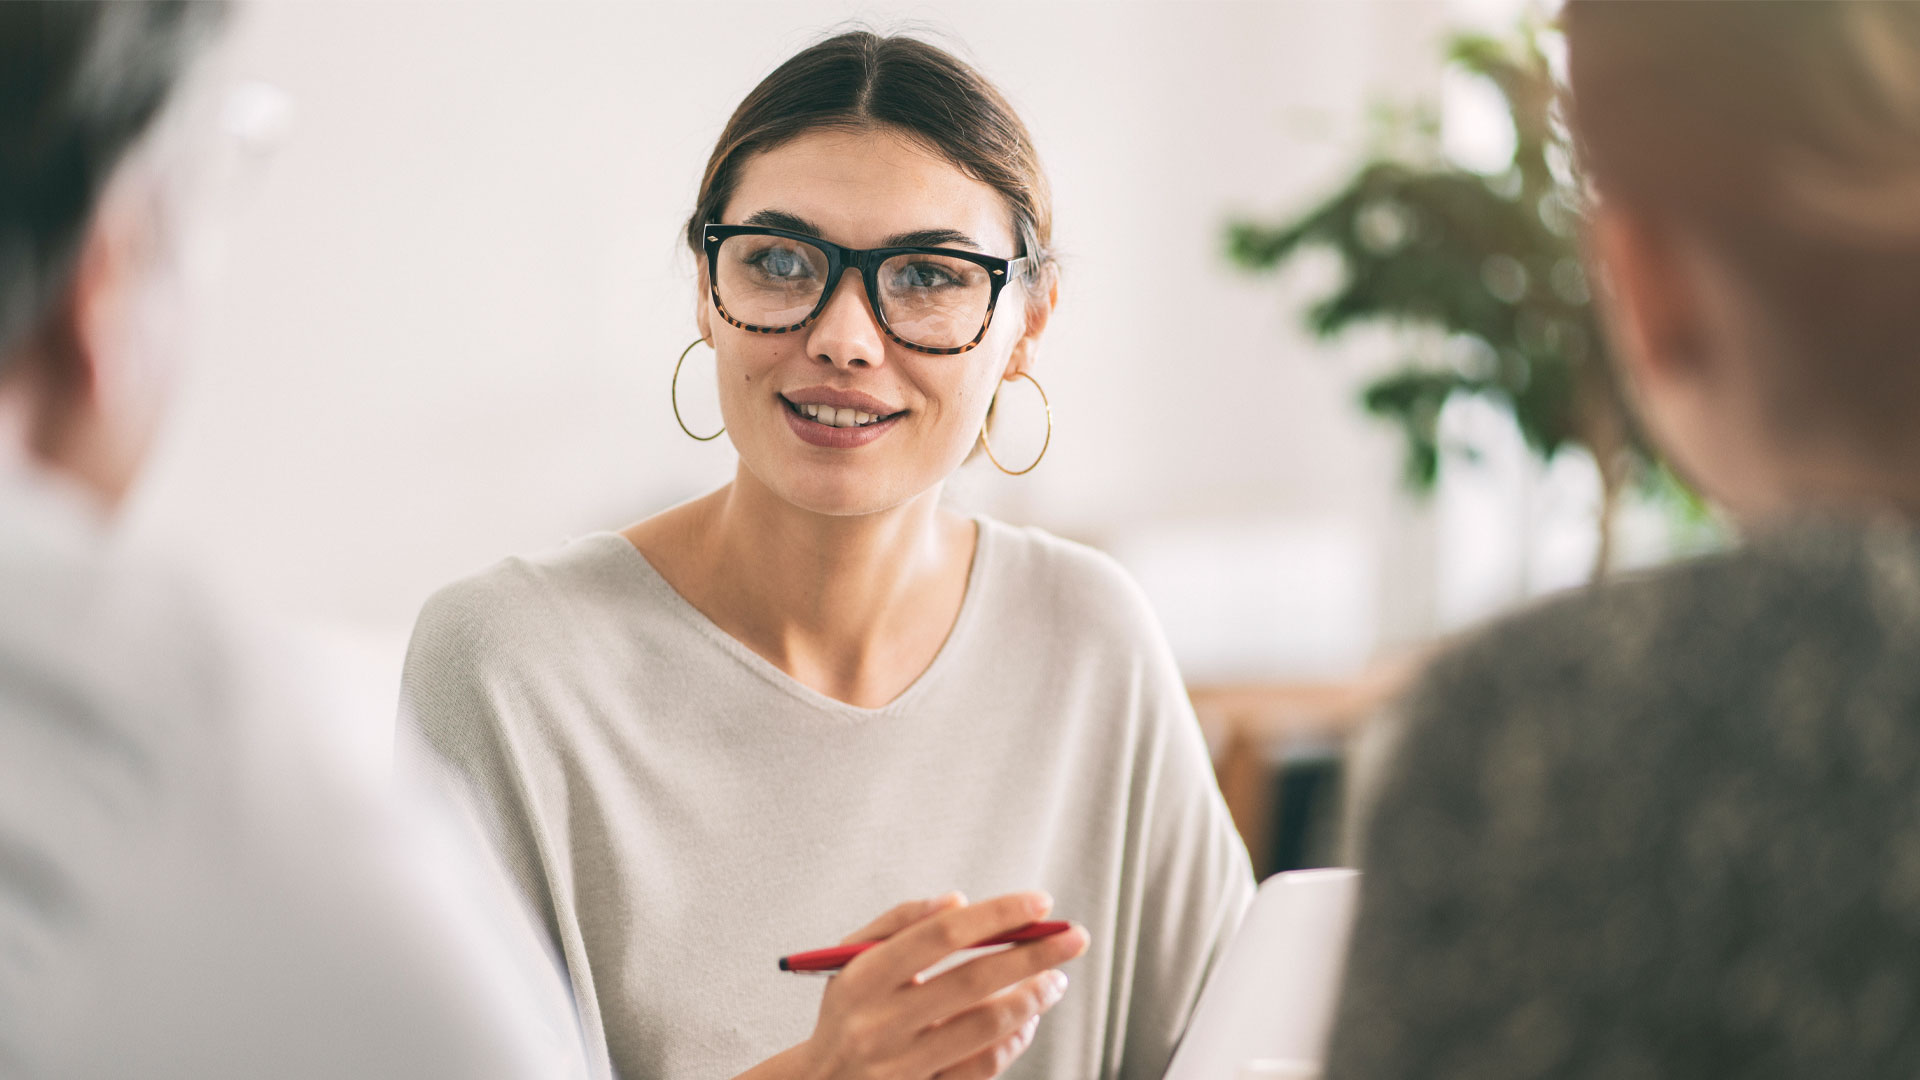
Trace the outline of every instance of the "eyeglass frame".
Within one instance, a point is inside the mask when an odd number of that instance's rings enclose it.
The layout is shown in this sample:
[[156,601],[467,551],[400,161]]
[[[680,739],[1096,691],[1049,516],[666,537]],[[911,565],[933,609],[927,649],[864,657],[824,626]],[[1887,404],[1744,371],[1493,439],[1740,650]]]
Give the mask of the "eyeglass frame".
[[[930,355],[957,355],[977,348],[990,328],[1000,293],[1014,273],[1014,268],[1029,261],[1026,254],[1009,259],[962,249],[922,246],[912,246],[854,249],[809,234],[767,226],[707,224],[702,229],[703,249],[708,265],[710,295],[716,311],[728,324],[751,333],[776,334],[802,330],[818,317],[830,301],[846,269],[859,269],[871,309],[881,330],[898,345]],[[981,327],[972,340],[957,347],[928,347],[905,340],[890,327],[880,297],[877,270],[887,259],[904,254],[926,254],[958,259],[979,265],[989,272],[990,294]],[[810,244],[825,252],[829,260],[821,298],[805,318],[793,324],[777,327],[764,327],[742,322],[728,312],[718,293],[717,253],[725,240],[742,235],[768,235]]]

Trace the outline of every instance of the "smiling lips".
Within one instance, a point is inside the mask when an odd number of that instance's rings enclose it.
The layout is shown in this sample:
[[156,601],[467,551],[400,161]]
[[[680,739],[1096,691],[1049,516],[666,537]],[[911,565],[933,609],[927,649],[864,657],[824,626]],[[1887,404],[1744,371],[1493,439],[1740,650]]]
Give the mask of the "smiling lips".
[[829,448],[851,448],[873,442],[905,415],[905,410],[893,410],[884,403],[866,394],[825,388],[815,388],[781,396],[789,425],[801,439],[811,444]]

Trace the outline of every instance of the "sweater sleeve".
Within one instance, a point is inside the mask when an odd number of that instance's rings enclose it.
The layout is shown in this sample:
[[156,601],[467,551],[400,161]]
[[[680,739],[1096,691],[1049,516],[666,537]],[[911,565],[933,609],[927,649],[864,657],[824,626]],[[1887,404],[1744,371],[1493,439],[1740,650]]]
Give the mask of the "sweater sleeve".
[[468,810],[490,848],[500,857],[526,901],[552,934],[554,927],[554,899],[545,879],[532,802],[514,741],[506,729],[495,688],[510,678],[495,665],[484,614],[470,598],[456,593],[457,586],[431,597],[417,621],[404,666],[399,704],[397,761],[438,787],[449,789]]
[[1131,1000],[1125,1012],[1124,1042],[1116,1075],[1122,1080],[1158,1080],[1164,1074],[1210,970],[1240,922],[1255,888],[1247,850],[1230,818],[1214,776],[1209,755],[1170,652],[1154,623],[1147,623],[1150,646],[1141,666],[1139,703],[1143,713],[1131,801],[1130,852],[1121,901],[1137,911],[1131,966]]
[[531,629],[511,625],[515,600],[494,574],[492,580],[457,583],[430,597],[416,624],[404,665],[398,713],[396,760],[464,809],[469,826],[494,855],[570,975],[593,1076],[612,1075],[587,958],[571,925],[563,926],[562,913],[571,910],[564,818],[543,814],[540,791],[566,791],[563,771],[537,734],[540,709],[513,643]]

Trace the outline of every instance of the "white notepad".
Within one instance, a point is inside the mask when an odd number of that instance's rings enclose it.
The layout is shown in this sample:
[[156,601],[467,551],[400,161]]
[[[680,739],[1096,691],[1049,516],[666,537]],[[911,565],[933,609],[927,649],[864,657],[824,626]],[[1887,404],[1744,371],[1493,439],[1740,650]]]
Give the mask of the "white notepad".
[[1360,873],[1345,868],[1285,872],[1263,882],[1242,924],[1209,977],[1186,1032],[1170,1064],[1165,1080],[1235,1080],[1243,1064],[1256,1060],[1282,1060],[1317,1064],[1323,1059],[1351,929]]

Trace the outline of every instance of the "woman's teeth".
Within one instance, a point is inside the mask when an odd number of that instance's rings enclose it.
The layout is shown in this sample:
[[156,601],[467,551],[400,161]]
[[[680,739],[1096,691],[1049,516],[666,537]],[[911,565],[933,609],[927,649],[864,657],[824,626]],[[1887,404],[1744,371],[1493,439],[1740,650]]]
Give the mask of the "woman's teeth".
[[883,418],[877,415],[844,408],[808,404],[795,406],[803,415],[824,425],[842,428],[857,426],[865,426],[876,422]]

